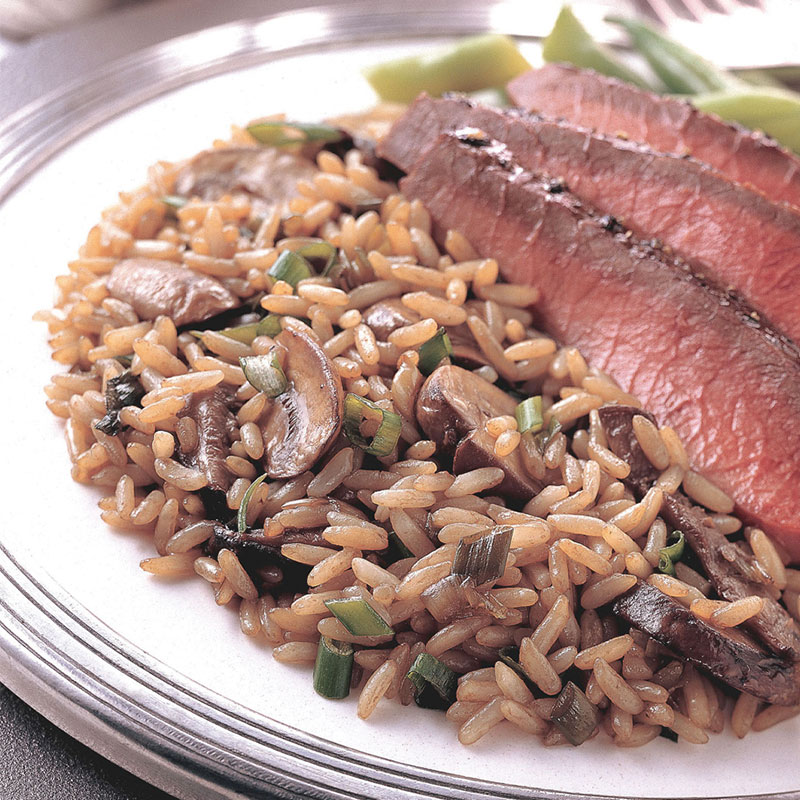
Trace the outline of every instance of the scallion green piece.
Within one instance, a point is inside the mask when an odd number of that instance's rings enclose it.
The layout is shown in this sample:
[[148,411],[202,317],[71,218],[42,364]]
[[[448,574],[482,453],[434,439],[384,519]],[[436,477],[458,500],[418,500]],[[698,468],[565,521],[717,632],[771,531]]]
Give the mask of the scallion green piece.
[[[222,329],[220,333],[228,337],[250,345],[257,336],[265,336],[274,337],[281,331],[280,316],[275,314],[270,314],[259,321],[238,326]],[[202,332],[192,331],[190,333],[202,338]]]
[[349,695],[354,655],[353,647],[349,644],[323,636],[319,642],[313,674],[313,685],[316,692],[327,699],[341,699]]
[[161,202],[173,209],[176,210],[183,208],[188,202],[189,198],[178,195],[165,195],[160,198]]
[[243,357],[238,360],[248,382],[256,389],[273,398],[283,393],[288,388],[288,381],[278,359],[277,354],[274,349],[267,354]]
[[277,259],[267,273],[274,281],[283,281],[296,288],[298,283],[302,280],[312,277],[314,273],[310,264],[304,257],[293,251],[289,250],[284,250]]
[[248,126],[247,130],[259,143],[275,147],[311,143],[333,143],[341,141],[345,135],[342,130],[318,123],[307,123],[291,121],[266,120],[260,122],[256,122]]
[[500,526],[481,532],[462,538],[458,543],[452,567],[451,574],[466,577],[472,577],[477,587],[490,582],[502,576],[505,571],[513,530],[510,526]]
[[[389,455],[393,451],[397,444],[402,426],[402,420],[397,413],[384,410],[371,401],[352,393],[345,395],[343,427],[346,435],[349,440],[370,455],[381,456]],[[361,424],[368,419],[381,421],[370,442],[361,432]]]
[[534,436],[534,438],[541,452],[543,453],[554,437],[561,429],[561,423],[554,417],[552,417],[546,430],[542,430]]
[[682,558],[685,546],[685,539],[684,535],[681,531],[677,530],[670,535],[667,546],[659,550],[658,570],[663,573],[670,575],[675,575],[674,564]]
[[324,604],[353,636],[385,636],[392,635],[394,631],[377,611],[362,597],[348,597],[344,598],[325,601]]
[[390,557],[392,562],[413,557],[413,554],[397,535],[393,530],[388,535],[389,549]]
[[557,698],[550,715],[550,719],[573,746],[578,746],[588,739],[597,726],[598,722],[597,709],[588,699],[584,693],[572,681],[568,681]]
[[337,251],[335,247],[327,241],[319,240],[319,241],[307,244],[293,251],[318,268],[317,272],[324,276],[330,272],[337,258]]
[[500,649],[498,653],[499,660],[512,669],[525,683],[532,692],[537,691],[537,689],[519,662],[519,647],[515,646],[507,646]]
[[446,709],[456,701],[457,677],[452,670],[436,658],[428,653],[421,653],[416,658],[409,670],[407,677],[414,687],[414,697],[418,706],[426,708]]
[[423,374],[428,375],[433,372],[443,359],[452,356],[453,350],[449,337],[444,327],[440,327],[434,336],[419,347],[418,353],[419,357],[418,368]]
[[245,492],[237,512],[237,528],[239,533],[244,533],[247,529],[247,511],[249,503],[256,490],[268,477],[266,472],[253,481]]
[[532,396],[521,402],[517,406],[515,410],[515,417],[517,421],[518,430],[521,434],[526,432],[537,433],[543,428],[542,400],[542,396]]

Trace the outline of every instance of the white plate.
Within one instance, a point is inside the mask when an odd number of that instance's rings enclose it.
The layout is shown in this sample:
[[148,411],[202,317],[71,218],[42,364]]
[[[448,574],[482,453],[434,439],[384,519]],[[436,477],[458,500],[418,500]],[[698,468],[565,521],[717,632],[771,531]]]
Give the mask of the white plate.
[[25,178],[0,206],[5,282],[0,319],[10,344],[4,348],[2,393],[5,519],[0,537],[0,678],[39,710],[102,753],[183,798],[268,795],[334,797],[522,797],[572,794],[623,797],[797,796],[800,719],[740,741],[727,732],[701,748],[659,739],[641,750],[619,750],[601,736],[580,748],[548,748],[501,728],[470,749],[457,745],[454,728],[440,714],[385,702],[367,723],[355,717],[355,699],[325,703],[312,692],[309,671],[274,663],[267,648],[241,636],[234,612],[216,607],[203,581],[163,582],[139,571],[138,561],[153,554],[146,539],[109,530],[98,518],[97,493],[71,482],[61,425],[45,408],[42,387],[53,372],[43,326],[31,323],[31,314],[51,301],[53,279],[73,256],[102,208],[115,202],[116,191],[141,184],[150,162],[186,157],[228,133],[229,125],[278,110],[306,120],[368,106],[375,98],[358,70],[385,57],[424,49],[454,30],[449,12],[460,5],[457,31],[480,30],[503,18],[496,4],[465,12],[463,4],[409,7],[396,14],[366,13],[358,4],[282,15],[255,25],[233,25],[174,41],[120,63],[117,69],[74,85],[58,102],[38,104],[0,131],[0,193]]

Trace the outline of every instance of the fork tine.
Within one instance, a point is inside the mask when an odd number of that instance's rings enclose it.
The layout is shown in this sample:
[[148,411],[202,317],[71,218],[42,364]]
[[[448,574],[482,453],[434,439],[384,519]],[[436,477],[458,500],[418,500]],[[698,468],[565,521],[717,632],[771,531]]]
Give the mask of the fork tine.
[[684,0],[638,0],[637,4],[642,12],[653,18],[665,27],[671,26],[676,20],[685,19],[695,20],[696,19],[687,8]]

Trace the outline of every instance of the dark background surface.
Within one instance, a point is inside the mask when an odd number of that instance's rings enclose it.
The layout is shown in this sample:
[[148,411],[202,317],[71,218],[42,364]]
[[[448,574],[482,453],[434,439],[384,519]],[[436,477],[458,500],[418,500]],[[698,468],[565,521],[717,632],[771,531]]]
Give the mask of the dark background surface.
[[171,796],[156,789],[81,745],[22,702],[0,683],[0,799],[5,800],[170,800]]

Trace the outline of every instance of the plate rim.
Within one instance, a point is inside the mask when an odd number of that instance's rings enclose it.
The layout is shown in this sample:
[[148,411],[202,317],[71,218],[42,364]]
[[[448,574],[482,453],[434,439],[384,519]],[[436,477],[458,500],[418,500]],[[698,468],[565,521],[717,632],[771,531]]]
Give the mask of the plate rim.
[[[183,798],[285,797],[346,798],[408,798],[412,797],[516,800],[534,796],[547,800],[609,800],[608,796],[558,792],[455,776],[360,753],[259,715],[205,689],[116,634],[47,575],[35,575],[0,541],[0,678],[24,701],[86,745],[150,782]],[[168,40],[112,61],[100,74],[80,77],[29,103],[0,124],[0,206],[28,178],[65,147],[117,115],[161,95],[211,77],[327,45],[344,46],[383,37],[392,39],[438,37],[492,30],[519,36],[524,27],[511,31],[496,22],[493,9],[522,9],[529,4],[499,0],[466,7],[455,0],[432,3],[409,0],[400,12],[359,0],[334,5],[314,5],[250,20],[228,23]],[[306,15],[314,14],[322,29],[275,47],[271,34]],[[722,800],[799,800],[800,791],[718,798]],[[180,687],[180,702],[170,697],[166,687]],[[246,742],[260,755],[256,759],[242,750]],[[346,39],[332,40],[331,33],[346,33]]]

